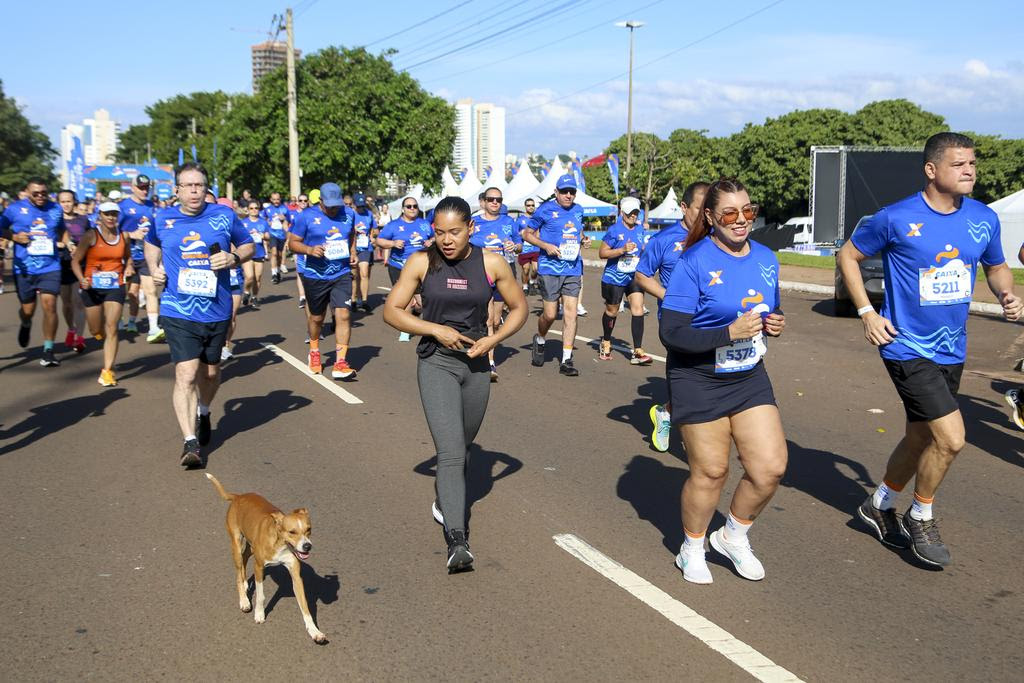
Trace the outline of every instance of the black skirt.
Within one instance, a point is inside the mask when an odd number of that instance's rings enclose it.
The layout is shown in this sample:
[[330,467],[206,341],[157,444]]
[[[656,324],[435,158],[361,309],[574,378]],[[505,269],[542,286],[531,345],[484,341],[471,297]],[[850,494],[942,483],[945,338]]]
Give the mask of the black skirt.
[[749,371],[737,373],[715,373],[710,369],[698,367],[687,367],[674,364],[670,360],[666,372],[671,402],[671,420],[673,424],[694,424],[712,421],[724,417],[734,415],[759,405],[776,405],[772,386],[762,361]]

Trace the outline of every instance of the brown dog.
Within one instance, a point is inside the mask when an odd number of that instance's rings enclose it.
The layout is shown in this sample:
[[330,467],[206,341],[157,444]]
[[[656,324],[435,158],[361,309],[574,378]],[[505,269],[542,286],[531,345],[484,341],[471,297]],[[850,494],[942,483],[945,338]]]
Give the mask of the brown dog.
[[292,577],[294,591],[308,635],[316,642],[322,644],[327,642],[326,636],[317,628],[309,611],[300,572],[300,560],[308,559],[312,546],[310,539],[311,527],[308,511],[304,508],[297,509],[288,514],[284,514],[261,496],[255,493],[237,494],[228,493],[213,475],[206,474],[222,498],[230,502],[226,518],[226,527],[230,539],[235,570],[240,609],[245,612],[252,610],[246,588],[246,566],[250,555],[254,560],[255,602],[255,621],[262,624],[265,620],[263,580],[265,566],[284,564]]

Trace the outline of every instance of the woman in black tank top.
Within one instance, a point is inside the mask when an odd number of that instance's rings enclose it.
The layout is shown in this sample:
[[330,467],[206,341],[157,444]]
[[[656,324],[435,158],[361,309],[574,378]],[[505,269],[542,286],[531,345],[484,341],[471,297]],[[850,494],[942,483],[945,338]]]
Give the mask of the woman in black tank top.
[[[469,450],[482,422],[490,392],[490,370],[487,353],[522,327],[527,317],[527,302],[507,263],[497,254],[484,252],[468,242],[474,228],[468,203],[459,197],[446,197],[435,207],[434,220],[435,240],[432,246],[410,256],[384,306],[384,320],[399,331],[419,335],[417,377],[422,404],[437,453],[436,499],[432,508],[433,518],[443,526],[448,552],[448,572],[466,569],[474,562],[469,547],[466,520],[465,467]],[[510,309],[503,325],[487,336],[488,304],[496,288]],[[422,292],[423,307],[419,319],[405,309],[419,288]]]

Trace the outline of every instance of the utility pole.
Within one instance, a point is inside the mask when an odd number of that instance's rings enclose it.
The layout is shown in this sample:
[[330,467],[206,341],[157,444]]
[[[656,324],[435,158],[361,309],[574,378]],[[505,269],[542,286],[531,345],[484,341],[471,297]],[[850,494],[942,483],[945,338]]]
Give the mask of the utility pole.
[[628,20],[630,21],[618,22],[614,25],[621,27],[628,28],[630,32],[629,65],[628,78],[628,103],[627,126],[627,148],[626,169],[625,174],[628,178],[630,172],[632,156],[632,105],[633,83],[634,41],[634,33],[635,29],[642,27],[645,22],[634,20]]
[[290,196],[298,196],[300,192],[299,153],[297,129],[296,90],[294,48],[293,15],[292,8],[287,8],[286,14],[287,51],[286,59],[289,155]]

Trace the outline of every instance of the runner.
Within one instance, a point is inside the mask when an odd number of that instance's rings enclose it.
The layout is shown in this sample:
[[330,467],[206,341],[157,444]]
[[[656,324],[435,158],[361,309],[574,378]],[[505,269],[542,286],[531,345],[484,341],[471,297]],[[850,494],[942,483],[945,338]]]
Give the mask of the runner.
[[711,547],[731,560],[739,576],[756,581],[764,578],[764,567],[752,552],[747,535],[752,524],[774,494],[787,465],[787,447],[772,387],[763,363],[766,347],[764,335],[780,336],[786,323],[779,306],[778,262],[772,250],[748,239],[758,209],[739,180],[723,179],[709,186],[698,223],[688,234],[683,255],[673,271],[663,302],[660,336],[668,351],[667,376],[672,403],[672,422],[679,425],[691,470],[682,491],[682,519],[686,538],[675,561],[685,580],[703,585],[713,581],[705,559],[704,538],[727,479],[731,443],[735,442],[744,473],[733,495],[725,525],[710,535]]
[[[303,272],[305,260],[305,254],[294,253],[294,259],[297,277],[295,278],[298,294],[298,308],[305,309],[306,301],[305,292],[302,281],[301,275]],[[311,206],[316,206],[320,201],[320,190],[316,188],[311,190],[304,200],[300,196],[300,205],[298,209],[290,215],[290,220],[293,225],[296,221],[299,214],[306,210]],[[307,336],[306,343],[310,342]]]
[[154,221],[155,228],[146,235],[145,253],[148,267],[156,283],[165,285],[161,300],[161,327],[165,332],[175,370],[173,405],[184,442],[180,465],[195,468],[203,463],[199,446],[208,444],[211,434],[210,406],[220,384],[219,363],[231,315],[230,269],[251,258],[253,250],[251,237],[231,208],[205,202],[208,177],[206,170],[198,163],[186,162],[176,172],[178,205],[158,211]]
[[[688,231],[698,220],[709,182],[698,181],[690,184],[684,190],[680,204],[684,214],[682,221],[663,228],[651,238],[641,256],[634,280],[643,290],[658,300],[658,317],[660,321],[662,304],[673,269],[682,253]],[[668,450],[671,430],[671,404],[668,400],[664,405],[653,404],[649,412],[653,426],[651,442],[655,449],[664,452]],[[653,279],[656,272],[659,279]]]
[[373,262],[374,246],[379,230],[372,212],[368,208],[366,196],[362,193],[356,193],[353,198],[355,208],[352,212],[356,234],[356,251],[358,262],[355,272],[355,296],[352,307],[354,311],[358,306],[365,313],[370,313],[372,309],[369,303],[370,272]]
[[127,290],[128,310],[128,321],[125,326],[125,332],[138,333],[138,317],[142,300],[144,300],[149,324],[147,338],[147,343],[157,343],[165,341],[165,336],[159,325],[159,295],[145,259],[144,240],[151,228],[156,209],[154,201],[149,198],[151,179],[145,175],[138,175],[132,183],[130,196],[120,202],[120,229],[131,238],[130,245],[134,274],[129,278]]
[[72,254],[83,236],[91,227],[87,218],[74,212],[77,201],[75,193],[69,190],[61,190],[56,197],[61,207],[64,223],[70,242],[60,249],[61,265],[61,295],[63,316],[68,329],[63,345],[69,350],[80,354],[85,348],[85,340],[81,332],[84,328],[85,311],[81,299],[72,287],[79,281],[71,267]]
[[538,267],[543,309],[538,321],[538,332],[533,339],[531,363],[539,368],[545,361],[546,336],[557,315],[559,303],[563,304],[562,356],[558,372],[569,377],[578,376],[579,372],[574,366],[572,356],[577,324],[577,305],[582,279],[582,261],[580,253],[583,233],[583,209],[574,202],[577,191],[576,181],[571,174],[564,174],[557,180],[555,198],[543,203],[532,217],[523,233],[523,240],[540,248]]
[[98,226],[84,233],[71,259],[70,266],[79,283],[79,297],[83,302],[90,333],[97,340],[103,341],[103,366],[97,382],[104,387],[111,387],[117,384],[114,372],[114,365],[118,348],[118,327],[125,298],[125,279],[132,274],[133,267],[128,239],[119,228],[121,210],[117,203],[107,201],[100,205]]
[[241,302],[257,310],[259,306],[258,300],[264,264],[267,254],[266,246],[270,239],[270,228],[267,222],[259,216],[260,208],[258,201],[251,201],[247,206],[247,217],[241,222],[249,232],[254,244],[254,251],[252,259],[243,263],[244,281],[244,289]]
[[602,294],[605,304],[605,310],[602,319],[603,334],[599,350],[599,360],[611,361],[611,336],[624,295],[631,311],[631,330],[633,345],[630,361],[631,365],[650,365],[654,360],[642,350],[644,326],[644,294],[634,277],[640,258],[646,243],[646,236],[642,227],[638,223],[640,204],[636,198],[626,197],[621,202],[619,220],[609,228],[603,237],[598,257],[607,260],[602,277]]
[[[424,252],[410,255],[385,303],[384,319],[391,327],[422,337],[417,347],[417,377],[422,404],[437,453],[436,497],[431,513],[442,526],[447,547],[447,567],[450,572],[468,568],[474,560],[468,542],[466,487],[466,468],[469,448],[478,433],[490,394],[486,353],[521,328],[527,317],[526,301],[504,259],[470,244],[469,238],[473,228],[470,207],[462,197],[444,197],[435,208],[436,242]],[[490,335],[486,334],[489,304],[495,287],[510,308],[504,323]],[[422,316],[418,319],[408,311],[409,304],[421,289],[423,300]]]
[[[418,202],[414,196],[408,194],[401,202],[403,211],[401,216],[391,220],[378,234],[377,245],[389,251],[387,268],[392,287],[398,281],[401,271],[410,255],[430,245],[434,234],[430,223],[420,217]],[[420,297],[418,293],[413,296],[408,305],[410,311],[421,307]],[[411,338],[408,332],[400,331],[399,342],[408,342]]]
[[[529,295],[537,295],[537,267],[540,248],[535,245],[524,240],[522,244],[522,250],[518,257],[518,262],[522,269],[522,289]],[[519,216],[517,224],[521,238],[536,210],[535,200],[531,198],[524,201],[525,213]]]
[[32,177],[25,186],[26,198],[12,202],[0,217],[0,234],[14,243],[13,269],[15,284],[20,304],[19,315],[21,324],[18,333],[18,345],[26,349],[30,340],[32,320],[35,312],[37,295],[43,310],[43,350],[40,365],[47,367],[60,366],[53,349],[58,323],[56,302],[61,284],[59,249],[68,241],[61,207],[49,199],[46,183],[42,178]]
[[233,358],[233,340],[237,327],[237,315],[243,299],[243,290],[245,278],[242,267],[231,267],[229,275],[229,285],[232,299],[231,316],[227,332],[225,336],[225,342],[221,352],[221,361],[224,362]]
[[270,227],[269,234],[270,234],[269,247],[273,284],[279,284],[281,280],[281,274],[286,274],[288,271],[284,260],[288,226],[288,208],[282,204],[280,192],[273,192],[270,196],[270,206],[265,207],[260,215],[266,220]]
[[[1007,320],[1018,320],[1023,304],[1013,291],[1013,276],[1005,261],[1000,242],[1000,222],[995,212],[969,196],[977,179],[974,143],[968,136],[948,132],[935,134],[926,141],[924,152],[925,190],[883,208],[857,230],[839,252],[837,261],[870,343],[879,347],[882,360],[904,405],[907,420],[904,437],[890,456],[882,484],[858,509],[858,514],[886,546],[909,547],[917,558],[928,565],[945,566],[951,562],[949,548],[942,542],[932,508],[934,497],[951,464],[964,445],[965,427],[956,399],[966,354],[966,324],[979,261],[983,268],[989,288],[997,296]],[[858,262],[879,252],[883,256],[885,295],[880,315],[874,311],[864,287]],[[895,512],[895,498],[913,478],[915,499],[899,521]]]
[[355,254],[356,235],[352,216],[344,206],[340,187],[334,183],[325,183],[320,188],[320,204],[299,214],[290,236],[290,248],[297,254],[305,255],[303,269],[299,276],[303,281],[307,301],[309,345],[308,366],[311,373],[320,374],[322,370],[319,342],[327,307],[333,308],[336,344],[336,354],[331,376],[336,379],[352,379],[356,373],[348,364],[346,356],[350,344],[352,281],[351,268],[356,263]]
[[[509,264],[514,279],[515,275],[514,266],[516,255],[522,248],[522,239],[516,226],[516,222],[506,214],[500,214],[503,199],[501,189],[490,186],[477,196],[483,213],[474,220],[474,229],[470,238],[470,244],[500,256]],[[505,307],[505,303],[500,293],[496,291],[489,305],[489,315],[487,323],[487,334],[491,335],[500,327]],[[491,382],[497,382],[499,377],[496,371],[494,352],[493,347],[488,353]]]

